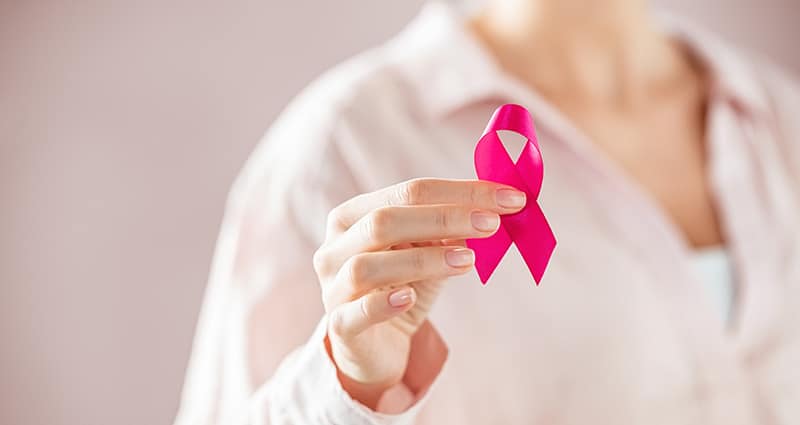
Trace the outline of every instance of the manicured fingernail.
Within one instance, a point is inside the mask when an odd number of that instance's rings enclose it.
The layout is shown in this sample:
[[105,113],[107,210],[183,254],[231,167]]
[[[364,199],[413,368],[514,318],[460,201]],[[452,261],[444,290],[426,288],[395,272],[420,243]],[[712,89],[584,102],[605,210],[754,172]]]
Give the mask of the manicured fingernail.
[[447,264],[452,267],[463,267],[468,266],[473,264],[474,260],[474,253],[471,249],[465,248],[455,248],[457,249],[450,250],[446,252],[445,257]]
[[471,221],[474,228],[480,231],[485,232],[493,231],[498,228],[500,221],[500,217],[496,214],[476,211],[471,214]]
[[524,206],[526,202],[526,196],[524,192],[518,191],[511,189],[499,189],[496,193],[496,201],[499,206],[506,208],[520,208]]
[[389,304],[394,307],[401,307],[406,305],[412,302],[414,297],[413,292],[410,288],[403,288],[394,292],[389,295]]

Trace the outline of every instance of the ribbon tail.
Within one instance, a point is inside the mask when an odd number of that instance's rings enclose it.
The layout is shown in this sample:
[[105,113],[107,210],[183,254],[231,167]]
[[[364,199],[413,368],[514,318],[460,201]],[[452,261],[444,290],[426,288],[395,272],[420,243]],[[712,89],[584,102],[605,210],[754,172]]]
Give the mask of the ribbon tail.
[[508,218],[509,231],[513,236],[513,240],[530,271],[538,287],[548,263],[556,245],[556,239],[538,203],[530,203],[523,212]]
[[475,267],[482,284],[485,286],[489,278],[496,268],[511,245],[512,240],[505,228],[501,225],[497,232],[489,238],[469,239],[466,242],[467,247],[471,249],[475,252]]

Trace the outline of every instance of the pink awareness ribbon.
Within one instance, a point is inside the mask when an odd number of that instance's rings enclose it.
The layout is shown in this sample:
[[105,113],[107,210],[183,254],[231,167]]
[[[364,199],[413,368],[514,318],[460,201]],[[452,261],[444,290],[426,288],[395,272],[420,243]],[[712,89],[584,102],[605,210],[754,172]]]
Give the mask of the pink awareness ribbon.
[[[522,210],[514,214],[502,215],[500,227],[495,234],[487,238],[467,240],[467,246],[476,253],[475,266],[481,281],[485,285],[512,243],[516,244],[537,285],[539,284],[556,244],[556,239],[537,201],[543,181],[543,163],[541,153],[530,113],[521,105],[507,104],[500,107],[495,111],[475,148],[474,161],[478,179],[509,185],[525,192],[527,197],[527,204]],[[517,161],[513,161],[497,134],[497,130],[508,130],[516,132],[525,137],[527,141]]]

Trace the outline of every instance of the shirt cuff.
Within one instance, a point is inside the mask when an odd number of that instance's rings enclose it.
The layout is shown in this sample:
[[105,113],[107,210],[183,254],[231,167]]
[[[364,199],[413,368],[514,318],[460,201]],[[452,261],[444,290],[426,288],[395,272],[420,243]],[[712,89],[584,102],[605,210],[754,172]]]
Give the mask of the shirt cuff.
[[409,359],[409,370],[401,383],[387,391],[378,403],[378,411],[374,411],[355,400],[344,390],[337,376],[337,370],[325,347],[325,338],[327,330],[327,315],[318,325],[309,341],[284,361],[268,384],[268,395],[271,412],[259,412],[271,416],[276,414],[292,423],[345,423],[355,425],[412,425],[447,357],[447,350],[442,340],[430,324],[426,322],[412,341],[412,347]]

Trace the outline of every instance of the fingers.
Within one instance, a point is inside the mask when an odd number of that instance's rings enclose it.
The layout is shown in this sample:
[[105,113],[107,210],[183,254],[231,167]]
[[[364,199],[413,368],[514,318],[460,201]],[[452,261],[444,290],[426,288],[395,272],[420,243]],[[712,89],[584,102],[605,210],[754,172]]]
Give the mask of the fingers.
[[455,246],[433,246],[399,250],[383,251],[358,254],[348,259],[337,275],[330,284],[323,287],[323,295],[326,305],[336,305],[351,301],[377,289],[391,285],[398,286],[412,282],[433,279],[439,279],[468,272],[474,263],[474,253],[471,249]]
[[388,206],[400,206],[446,204],[460,205],[476,209],[488,210],[500,214],[506,214],[518,211],[526,204],[525,193],[508,186],[486,181],[470,180],[414,179],[391,186],[380,190],[355,197],[332,210],[328,218],[328,231],[335,234],[343,232],[373,210]]
[[416,291],[406,284],[417,281],[436,280],[468,271],[474,263],[474,252],[461,246],[464,239],[487,237],[495,233],[500,226],[500,215],[518,212],[526,205],[525,193],[511,187],[490,182],[473,180],[416,179],[356,197],[340,205],[329,214],[326,242],[314,255],[314,266],[323,284],[323,296],[330,320],[329,331],[345,336],[358,334],[369,327],[409,310],[416,301]]
[[329,314],[329,331],[343,338],[353,337],[374,325],[390,319],[412,308],[416,300],[416,293],[412,287],[405,286],[391,291],[385,290],[370,293],[355,300],[340,305]]
[[476,210],[469,207],[453,205],[426,205],[417,207],[401,206],[384,207],[373,211],[366,215],[343,234],[321,249],[329,266],[337,268],[353,255],[365,252],[382,250],[399,244],[417,242],[488,237],[496,232],[500,224],[500,218],[497,213],[486,210]]

